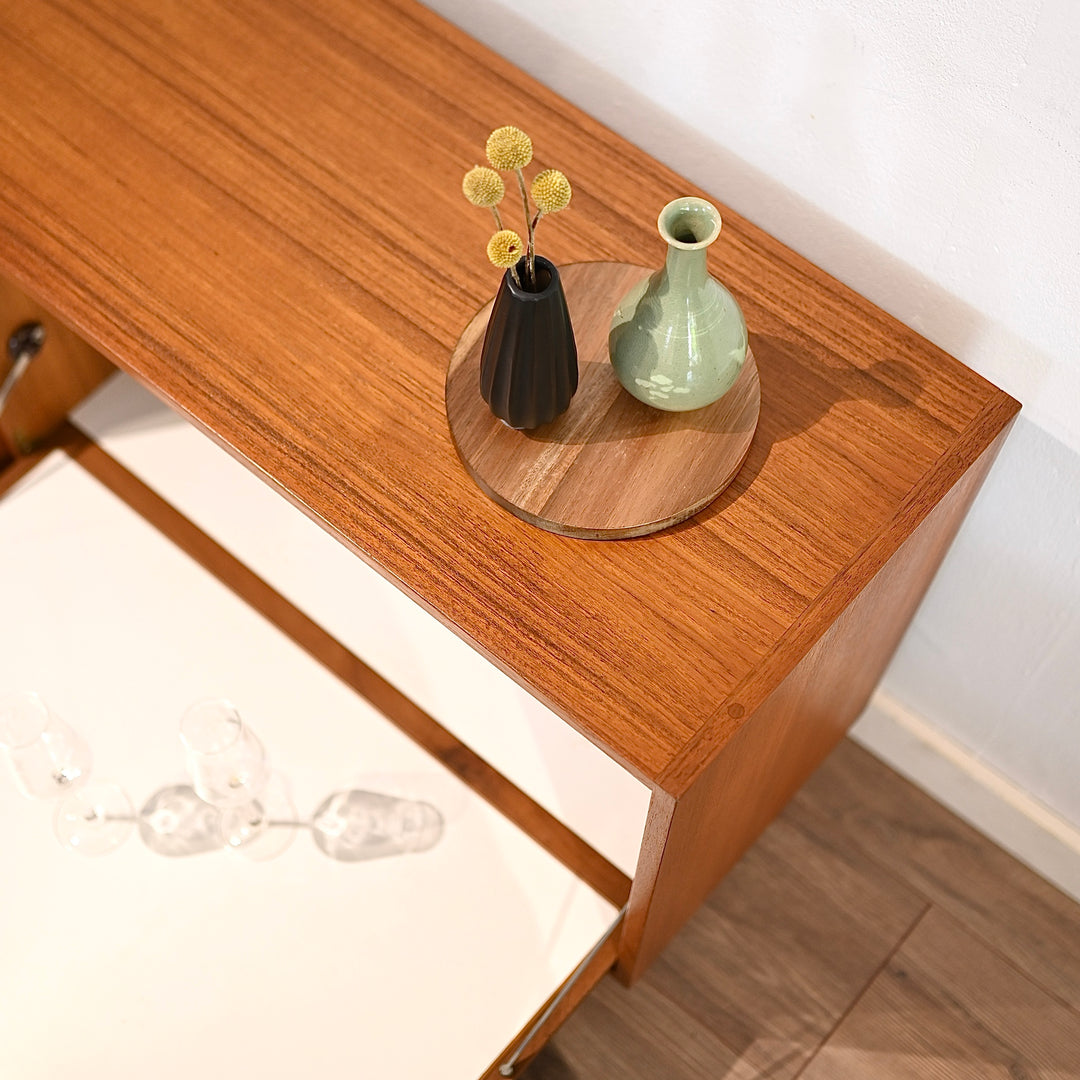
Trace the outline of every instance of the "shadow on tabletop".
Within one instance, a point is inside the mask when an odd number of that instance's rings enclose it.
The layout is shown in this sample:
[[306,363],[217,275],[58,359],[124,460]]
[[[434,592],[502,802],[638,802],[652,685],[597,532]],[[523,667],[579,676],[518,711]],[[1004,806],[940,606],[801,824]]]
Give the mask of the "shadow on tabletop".
[[[844,401],[866,401],[881,409],[908,409],[921,392],[922,384],[916,372],[907,364],[900,361],[877,361],[865,370],[842,364],[822,366],[819,372],[800,362],[801,346],[778,337],[750,334],[751,345],[758,363],[762,400],[759,422],[748,456],[731,485],[706,508],[674,529],[683,529],[708,520],[733,504],[749,487],[765,465],[773,446],[807,432],[820,423],[833,407]],[[891,387],[897,384],[906,386],[903,394]]]
[[[878,298],[917,332],[964,360],[968,347],[981,337],[990,323],[987,317],[869,239],[743,159],[649,97],[498,0],[436,0],[428,5],[633,143],[688,178],[687,192],[671,191],[671,195],[698,193],[722,202],[721,213],[735,213],[761,225],[788,247],[825,262],[829,273],[868,298]],[[762,423],[744,470],[764,463],[758,443],[779,442],[797,432],[769,431],[763,406]],[[763,396],[771,392],[770,359],[762,338],[750,335],[762,375]],[[724,239],[722,233],[710,261],[712,271],[723,281]],[[657,236],[654,249],[633,260],[657,267],[663,257],[663,245]],[[1032,358],[1028,371],[1045,369],[1049,362],[1025,341]],[[577,251],[574,260],[604,257]],[[844,396],[860,396],[849,387],[841,386]]]

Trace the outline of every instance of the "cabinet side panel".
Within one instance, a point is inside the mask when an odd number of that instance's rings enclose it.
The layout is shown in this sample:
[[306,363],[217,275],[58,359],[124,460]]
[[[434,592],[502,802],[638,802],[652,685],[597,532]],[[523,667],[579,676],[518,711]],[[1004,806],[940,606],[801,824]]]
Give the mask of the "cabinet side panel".
[[19,326],[28,322],[41,322],[46,329],[46,338],[40,352],[14,389],[0,419],[0,464],[16,455],[27,453],[60,425],[69,411],[115,370],[105,358],[57,320],[43,308],[4,278],[0,277],[0,380],[6,375],[11,365],[7,349],[7,337]]
[[630,983],[640,975],[842,737],[861,712],[903,634],[1008,433],[1004,429],[778,687],[735,734],[687,792],[675,802],[654,799],[646,829],[647,839],[633,884],[626,927],[622,935],[619,974]]

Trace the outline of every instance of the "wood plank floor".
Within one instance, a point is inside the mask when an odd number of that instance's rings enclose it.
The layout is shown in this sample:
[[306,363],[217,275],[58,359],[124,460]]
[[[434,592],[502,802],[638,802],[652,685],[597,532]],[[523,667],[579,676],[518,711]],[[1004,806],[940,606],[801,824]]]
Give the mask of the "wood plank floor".
[[600,985],[527,1070],[527,1080],[749,1080],[760,1077],[776,1080],[1080,1080],[1080,907],[854,743],[844,741],[632,991],[609,978]]

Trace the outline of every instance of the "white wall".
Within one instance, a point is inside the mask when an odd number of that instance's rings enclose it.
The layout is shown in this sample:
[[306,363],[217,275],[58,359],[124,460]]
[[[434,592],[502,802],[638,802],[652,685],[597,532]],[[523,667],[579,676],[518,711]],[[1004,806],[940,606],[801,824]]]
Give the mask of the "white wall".
[[1080,146],[1080,3],[1065,0],[745,0],[624,3],[620,0],[428,0],[429,5],[1019,398],[1025,412],[885,679],[884,690],[971,749],[1065,818],[1080,825]]

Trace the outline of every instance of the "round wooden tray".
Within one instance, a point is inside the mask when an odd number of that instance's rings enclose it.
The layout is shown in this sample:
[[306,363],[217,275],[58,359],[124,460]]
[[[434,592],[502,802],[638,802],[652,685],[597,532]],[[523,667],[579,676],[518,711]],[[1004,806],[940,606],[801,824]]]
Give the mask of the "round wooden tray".
[[622,389],[608,360],[607,338],[612,313],[626,291],[652,271],[622,263],[576,263],[560,268],[577,342],[579,358],[579,388],[567,412],[548,425],[525,433],[507,427],[492,414],[479,393],[479,359],[491,304],[484,307],[468,324],[451,357],[446,383],[446,407],[451,433],[462,462],[481,489],[499,504],[526,521],[558,534],[591,539],[625,538],[649,534],[686,519],[715,499],[733,479],[749,451],[760,409],[760,381],[752,353],[733,388],[712,406],[684,413],[660,411],[643,404]]

